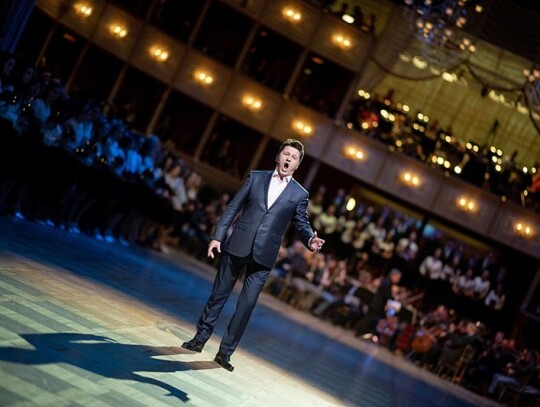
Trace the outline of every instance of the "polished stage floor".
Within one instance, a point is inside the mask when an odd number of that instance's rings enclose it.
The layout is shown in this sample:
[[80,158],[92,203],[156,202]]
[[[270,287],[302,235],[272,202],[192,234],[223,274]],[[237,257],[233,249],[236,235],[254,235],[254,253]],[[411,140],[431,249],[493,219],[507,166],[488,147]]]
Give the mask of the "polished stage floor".
[[236,370],[231,374],[212,361],[227,320],[234,310],[234,301],[229,301],[214,335],[201,354],[186,352],[179,345],[192,337],[194,324],[211,290],[214,269],[179,253],[160,254],[136,247],[127,247],[20,220],[0,217],[0,406],[127,406],[131,407],[186,406],[457,406],[492,405],[489,401],[437,377],[376,345],[355,338],[352,333],[318,320],[307,314],[296,310],[263,293],[244,337],[232,360]]

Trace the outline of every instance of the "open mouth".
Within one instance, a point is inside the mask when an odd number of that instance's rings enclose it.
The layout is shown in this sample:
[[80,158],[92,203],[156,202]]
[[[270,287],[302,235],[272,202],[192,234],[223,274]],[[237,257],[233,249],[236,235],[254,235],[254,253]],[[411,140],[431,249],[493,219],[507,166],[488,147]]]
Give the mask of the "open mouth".
[[289,163],[287,162],[285,162],[284,165],[283,164],[285,170],[287,170],[289,167]]

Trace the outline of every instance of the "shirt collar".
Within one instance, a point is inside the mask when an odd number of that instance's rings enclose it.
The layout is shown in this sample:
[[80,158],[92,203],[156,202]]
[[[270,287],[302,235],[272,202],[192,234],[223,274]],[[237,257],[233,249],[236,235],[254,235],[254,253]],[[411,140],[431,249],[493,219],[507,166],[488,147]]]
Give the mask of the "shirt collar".
[[282,179],[281,178],[278,173],[275,169],[272,175],[273,178],[277,178],[280,182],[283,182],[284,181],[288,183],[292,179],[292,175],[287,176]]

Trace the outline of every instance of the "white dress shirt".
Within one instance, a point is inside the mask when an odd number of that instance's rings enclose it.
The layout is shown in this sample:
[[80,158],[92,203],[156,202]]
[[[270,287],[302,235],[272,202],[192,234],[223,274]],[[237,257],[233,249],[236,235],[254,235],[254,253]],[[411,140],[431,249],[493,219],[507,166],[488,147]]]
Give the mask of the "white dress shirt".
[[281,178],[276,169],[272,175],[269,187],[268,194],[268,203],[267,201],[268,208],[272,205],[285,189],[288,183],[291,180],[292,176],[288,176]]

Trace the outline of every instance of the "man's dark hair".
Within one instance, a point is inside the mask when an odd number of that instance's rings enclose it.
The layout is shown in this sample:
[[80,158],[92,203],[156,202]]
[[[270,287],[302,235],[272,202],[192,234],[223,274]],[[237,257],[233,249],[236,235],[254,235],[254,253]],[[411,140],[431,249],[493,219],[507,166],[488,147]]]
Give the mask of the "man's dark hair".
[[299,141],[295,139],[286,139],[281,145],[279,149],[278,154],[287,146],[293,147],[293,148],[297,149],[300,153],[300,163],[303,159],[304,155],[304,145]]

